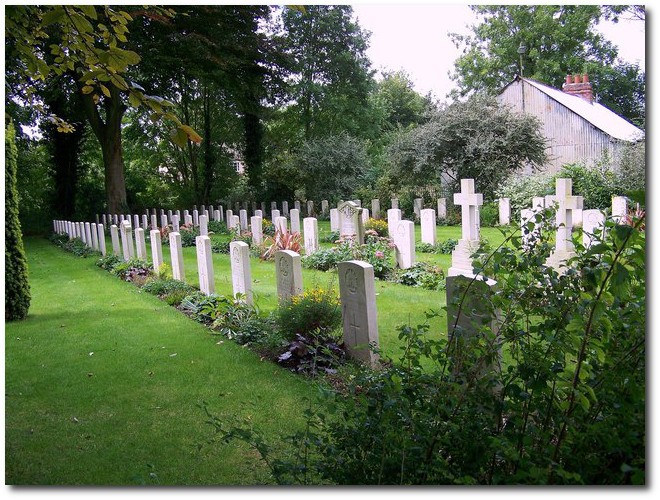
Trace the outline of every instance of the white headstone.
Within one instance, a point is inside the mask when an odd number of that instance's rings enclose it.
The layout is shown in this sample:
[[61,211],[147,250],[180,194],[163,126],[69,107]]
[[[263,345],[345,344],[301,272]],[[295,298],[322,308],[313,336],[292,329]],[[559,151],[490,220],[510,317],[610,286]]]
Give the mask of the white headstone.
[[329,205],[328,200],[322,200],[321,203],[322,214],[324,215],[329,212],[328,211]]
[[253,304],[252,290],[251,283],[252,285],[249,251],[249,245],[241,241],[232,241],[230,245],[232,283],[234,296],[241,294],[245,296],[245,300],[247,304]]
[[614,221],[618,224],[623,224],[627,217],[627,198],[623,196],[612,196],[612,217]]
[[338,209],[340,220],[340,237],[343,239],[354,242],[357,244],[364,244],[364,224],[362,220],[362,208],[358,207],[353,201],[342,202],[338,207]]
[[198,267],[199,287],[201,292],[208,296],[215,293],[214,272],[213,267],[211,243],[210,237],[206,236],[198,236],[196,239],[197,263]]
[[135,253],[133,245],[133,241],[131,227],[129,221],[124,221],[121,225],[120,230],[121,236],[123,257],[126,262],[134,258]]
[[100,251],[103,256],[106,256],[106,243],[105,238],[104,225],[102,224],[98,224],[97,227],[97,233],[99,248]]
[[310,217],[314,216],[314,202],[310,200],[311,201],[307,201],[307,216]]
[[220,222],[220,211],[216,209],[213,213],[213,215],[214,221]]
[[[582,211],[583,219],[583,224],[582,228],[583,232],[583,244],[587,249],[594,243],[598,241],[602,241],[606,218],[605,213],[596,209],[586,210]],[[596,236],[596,231],[599,234]]]
[[533,197],[532,200],[532,209],[541,209],[545,208],[545,197]]
[[362,221],[363,225],[367,223],[370,217],[370,214],[368,209],[364,208],[362,208],[362,215],[361,213]]
[[391,209],[399,209],[399,200],[396,198],[392,198],[391,201]]
[[283,233],[284,233],[288,232],[287,221],[286,217],[281,216],[277,216],[279,217],[275,218],[274,223],[275,229]]
[[303,289],[301,259],[298,253],[288,250],[280,250],[275,253],[276,276],[277,282],[277,292],[280,301],[287,301],[293,296],[303,294]]
[[310,255],[316,252],[319,248],[318,227],[318,223],[316,218],[308,217],[303,219],[304,236],[304,240],[305,250],[306,255]]
[[221,222],[225,220],[225,217],[224,208],[221,204],[218,208],[219,214],[219,219]]
[[400,220],[397,224],[393,240],[396,247],[395,256],[398,267],[402,269],[407,269],[413,266],[415,262],[415,239],[414,224],[412,221],[404,220]]
[[200,236],[208,236],[208,217],[205,215],[200,215],[199,218]]
[[253,244],[257,246],[263,244],[263,220],[261,216],[256,215],[251,218],[251,228]]
[[146,230],[147,228],[148,230],[149,222],[149,217],[148,219],[147,215],[142,215],[142,225],[141,227]]
[[529,250],[540,240],[542,224],[536,221],[536,216],[539,210],[527,209],[523,209],[521,212],[521,230],[522,236],[521,245],[525,250]]
[[113,250],[113,253],[116,257],[121,255],[120,243],[119,230],[117,225],[112,224],[110,230],[111,234],[111,238]]
[[193,225],[193,218],[190,214],[184,216],[184,224],[187,226],[192,227]]
[[151,221],[151,229],[157,229],[158,227],[157,220],[157,216],[155,215],[151,215],[150,219]]
[[178,214],[174,214],[172,218],[172,231],[175,232],[179,232],[180,228],[180,219]]
[[93,249],[98,251],[99,249],[98,233],[97,224],[93,223],[91,224],[90,225],[91,237],[92,245]]
[[240,233],[240,220],[238,215],[232,215],[231,220],[231,226],[232,228],[238,230]]
[[158,273],[163,263],[162,250],[161,237],[159,229],[152,229],[150,232],[150,242],[154,272]]
[[233,216],[233,210],[229,209],[226,212],[227,229],[233,229],[233,225],[234,221]]
[[288,201],[283,201],[282,204],[282,213],[285,217],[289,217],[290,215],[288,204]]
[[168,223],[167,216],[165,215],[161,215],[161,227],[164,228],[168,227]]
[[194,211],[193,209],[193,223],[196,228],[199,224],[199,211],[195,209]]
[[433,245],[436,245],[436,213],[434,209],[423,209],[420,211],[421,231],[421,242]]
[[510,225],[510,216],[511,212],[510,207],[510,198],[499,198],[499,225]]
[[257,209],[256,211],[255,209],[254,215],[262,218],[263,220],[263,210],[259,209]]
[[271,210],[271,221],[272,221],[274,225],[276,220],[279,216],[280,218],[280,211],[276,209],[272,209],[274,210]]
[[181,236],[179,232],[171,232],[169,235],[170,249],[173,279],[185,282],[183,252],[181,240]]
[[374,271],[373,266],[365,262],[353,260],[338,263],[338,268],[340,292],[340,298],[342,306],[343,336],[344,342],[351,356],[368,364],[373,367],[377,364],[378,356],[371,347],[377,348],[379,344],[377,318]]
[[415,215],[419,220],[420,216],[420,213],[422,209],[423,205],[423,199],[419,198],[415,198],[413,201],[413,210]]
[[136,249],[137,253],[137,258],[140,260],[147,261],[147,255],[145,238],[144,229],[140,228],[136,228],[134,232],[135,232]]
[[91,226],[89,222],[85,222],[84,228],[85,232],[85,237],[84,241],[88,247],[92,248],[91,227]]
[[391,208],[393,209],[388,209],[387,213],[388,225],[388,231],[391,238],[395,238],[394,237],[396,233],[397,226],[402,217],[401,209],[396,208]]
[[291,222],[290,221],[291,228],[291,232],[294,233],[301,233],[300,222],[300,214],[299,210],[295,209],[291,209],[289,213]]
[[372,215],[374,219],[380,219],[380,203],[379,199],[372,199],[371,203],[372,211]]
[[556,182],[557,210],[555,219],[556,221],[556,235],[555,248],[547,260],[546,265],[555,269],[560,273],[564,272],[566,268],[565,261],[576,255],[572,240],[573,218],[573,210],[582,209],[583,203],[583,197],[572,195],[572,179],[568,178],[557,178]]
[[479,248],[480,233],[479,206],[483,204],[483,195],[475,193],[474,179],[461,179],[461,193],[454,193],[454,204],[461,206],[462,229],[462,236],[452,253],[452,265],[448,271],[448,276],[454,276],[461,275],[469,277],[473,277],[472,254]]
[[447,215],[446,200],[446,198],[438,198],[437,201],[437,208],[438,212],[437,213],[438,219],[446,219]]
[[247,231],[248,229],[248,214],[247,210],[243,209],[242,208],[239,212],[239,222],[241,230],[242,231]]
[[334,208],[329,210],[330,216],[330,227],[331,231],[339,231],[339,214],[338,209]]
[[133,224],[135,228],[139,228],[140,226],[140,219],[139,215],[135,214],[133,217]]

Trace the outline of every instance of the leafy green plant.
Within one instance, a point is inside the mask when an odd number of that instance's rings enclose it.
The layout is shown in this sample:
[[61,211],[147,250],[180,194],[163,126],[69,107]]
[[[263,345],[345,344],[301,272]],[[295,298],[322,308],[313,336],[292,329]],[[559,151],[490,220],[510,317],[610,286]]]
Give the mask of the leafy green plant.
[[185,282],[169,278],[155,278],[146,282],[141,289],[146,292],[157,296],[170,305],[177,305],[187,296],[194,292],[196,289]]
[[290,340],[294,339],[297,334],[307,337],[314,332],[319,335],[323,334],[327,336],[331,332],[340,326],[341,318],[341,309],[339,299],[335,291],[331,288],[327,289],[316,287],[299,295],[293,296],[287,301],[280,305],[276,313],[279,330]]
[[366,231],[372,230],[376,232],[378,236],[383,237],[388,237],[388,225],[387,221],[370,218],[367,221],[364,226]]
[[103,256],[97,260],[96,265],[101,268],[105,270],[110,271],[122,261],[120,257],[113,254],[108,254],[105,256]]
[[209,232],[214,234],[221,235],[219,234],[225,235],[230,234],[230,230],[227,227],[226,223],[221,221],[210,220],[208,223],[208,228]]
[[434,245],[427,243],[418,243],[416,246],[416,251],[422,253],[447,254],[451,254],[459,241],[450,238]]
[[439,267],[425,262],[417,262],[410,268],[403,270],[398,270],[395,277],[396,282],[407,286],[420,287],[431,290],[438,290],[444,288],[445,278],[443,270]]
[[497,203],[492,202],[488,203],[484,203],[479,210],[480,220],[480,224],[484,227],[494,227],[498,225],[499,221],[499,207]]
[[128,261],[120,261],[111,268],[110,272],[117,276],[121,279],[125,281],[133,282],[139,285],[143,285],[149,277],[153,275],[152,267],[151,264],[146,261],[136,259],[132,259]]
[[339,344],[337,340],[323,331],[314,331],[306,335],[296,334],[294,339],[287,344],[284,352],[277,357],[278,364],[296,373],[314,376],[320,373],[331,374],[337,373],[337,367],[346,360],[346,352],[343,343]]
[[331,232],[319,236],[319,242],[324,243],[336,243],[340,238],[340,232],[338,231],[331,231]]

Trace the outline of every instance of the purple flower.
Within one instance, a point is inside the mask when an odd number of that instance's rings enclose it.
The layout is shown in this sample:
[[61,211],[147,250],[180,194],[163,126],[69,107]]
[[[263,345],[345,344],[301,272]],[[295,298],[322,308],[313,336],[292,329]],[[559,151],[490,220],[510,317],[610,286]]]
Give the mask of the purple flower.
[[375,257],[380,258],[384,258],[384,253],[381,251],[376,251],[375,253]]

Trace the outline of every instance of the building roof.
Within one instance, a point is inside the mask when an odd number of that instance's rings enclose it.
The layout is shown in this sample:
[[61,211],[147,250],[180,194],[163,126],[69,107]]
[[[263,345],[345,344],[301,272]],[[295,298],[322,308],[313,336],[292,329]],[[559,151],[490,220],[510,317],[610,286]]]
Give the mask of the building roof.
[[580,116],[602,131],[614,138],[622,140],[634,142],[643,139],[645,134],[643,130],[637,127],[629,122],[606,107],[596,102],[591,103],[581,97],[572,95],[545,85],[537,81],[526,78],[517,77],[517,79],[521,79]]

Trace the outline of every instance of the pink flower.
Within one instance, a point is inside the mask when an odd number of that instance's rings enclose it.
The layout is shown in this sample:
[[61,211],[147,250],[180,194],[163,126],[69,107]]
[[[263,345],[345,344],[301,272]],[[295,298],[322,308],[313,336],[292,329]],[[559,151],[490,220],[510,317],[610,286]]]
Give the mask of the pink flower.
[[384,258],[384,253],[381,251],[376,251],[375,254],[376,257],[379,258]]

